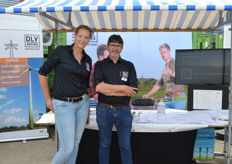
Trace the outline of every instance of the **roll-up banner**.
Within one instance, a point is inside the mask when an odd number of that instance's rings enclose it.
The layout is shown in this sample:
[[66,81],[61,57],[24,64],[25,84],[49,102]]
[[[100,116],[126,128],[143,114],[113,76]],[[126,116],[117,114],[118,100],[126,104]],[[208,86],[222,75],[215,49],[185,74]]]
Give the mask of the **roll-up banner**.
[[[21,18],[15,25],[15,29],[0,29],[0,37],[1,35],[0,44],[0,142],[31,139],[38,138],[44,138],[48,137],[47,130],[34,124],[38,120],[40,116],[46,112],[45,102],[39,82],[38,75],[38,69],[43,63],[43,46],[42,29],[28,29],[28,25],[25,29],[21,28],[17,29],[17,23],[24,23]],[[16,20],[12,20],[10,24]]]

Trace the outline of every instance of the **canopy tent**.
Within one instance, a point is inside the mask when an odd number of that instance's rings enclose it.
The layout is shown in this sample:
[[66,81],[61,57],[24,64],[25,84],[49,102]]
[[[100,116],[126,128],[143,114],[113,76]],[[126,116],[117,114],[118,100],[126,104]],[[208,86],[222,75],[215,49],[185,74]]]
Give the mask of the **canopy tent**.
[[216,28],[226,23],[231,22],[232,18],[231,14],[232,8],[232,3],[228,0],[203,0],[205,1],[197,0],[25,0],[25,1],[9,8],[0,9],[0,13],[34,13],[37,18],[45,30],[52,30],[56,29],[55,22],[59,22],[57,30],[72,30],[80,24],[84,24],[89,26],[96,31],[113,31],[117,30],[130,31],[141,31],[139,30],[148,31],[179,31],[183,30],[188,31],[199,30],[203,31]]
[[[19,13],[34,13],[34,14],[44,28],[44,31],[48,31],[52,30],[59,31],[73,31],[73,29],[79,25],[84,24],[89,26],[95,31],[214,31],[226,24],[232,23],[232,4],[231,0],[151,0],[25,0],[23,2],[8,8],[0,8],[0,14]],[[232,119],[232,104],[230,100],[229,107],[229,131],[227,151],[227,163],[230,164],[231,121]],[[232,94],[230,91],[230,99],[232,99]],[[232,76],[232,70],[231,72],[231,78]],[[231,86],[232,84],[232,78],[231,80]]]

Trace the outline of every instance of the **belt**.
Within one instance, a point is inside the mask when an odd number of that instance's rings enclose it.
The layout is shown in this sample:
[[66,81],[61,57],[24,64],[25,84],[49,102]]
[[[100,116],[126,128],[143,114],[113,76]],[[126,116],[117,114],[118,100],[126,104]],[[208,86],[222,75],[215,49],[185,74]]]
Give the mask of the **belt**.
[[113,108],[124,108],[126,106],[115,106],[104,103],[100,102],[97,103],[106,107]]
[[172,94],[166,95],[169,97],[180,97],[181,93],[182,94],[184,93],[182,91]]
[[76,103],[82,100],[83,100],[86,95],[86,94],[83,95],[78,97],[74,97],[68,98],[70,97],[64,97],[54,96],[54,98],[58,100],[65,101],[69,102]]

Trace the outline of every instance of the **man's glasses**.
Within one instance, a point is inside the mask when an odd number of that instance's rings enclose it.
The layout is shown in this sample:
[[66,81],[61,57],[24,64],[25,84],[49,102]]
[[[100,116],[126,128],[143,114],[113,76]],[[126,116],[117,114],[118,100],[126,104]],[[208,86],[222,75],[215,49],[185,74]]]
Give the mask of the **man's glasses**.
[[119,44],[109,44],[109,46],[113,48],[113,47],[120,48],[123,46]]

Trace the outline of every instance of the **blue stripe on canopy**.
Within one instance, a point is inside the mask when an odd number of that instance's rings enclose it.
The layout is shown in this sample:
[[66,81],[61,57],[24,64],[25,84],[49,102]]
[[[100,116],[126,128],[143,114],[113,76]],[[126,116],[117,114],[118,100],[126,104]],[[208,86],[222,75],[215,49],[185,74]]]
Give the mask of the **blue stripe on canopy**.
[[177,10],[178,8],[178,6],[176,5],[169,5],[169,8],[167,9],[172,10]]
[[64,9],[64,12],[67,12],[72,11],[72,7],[64,7],[63,11]]
[[81,11],[89,11],[89,6],[81,6],[80,12]]
[[6,13],[5,9],[4,8],[0,8],[0,13]]
[[46,10],[48,12],[55,12],[55,7],[47,7]]
[[15,8],[13,9],[14,13],[21,13],[22,11],[22,9],[20,8]]
[[156,5],[151,5],[151,10],[160,10],[160,6]]
[[216,6],[214,5],[208,5],[207,8],[207,10],[215,10],[216,8]]
[[232,5],[225,5],[225,8],[223,9],[228,10],[232,10]]
[[117,11],[124,11],[124,6],[116,6],[115,9]]
[[30,12],[34,13],[35,12],[39,12],[39,9],[36,7],[31,7],[30,10]]
[[98,6],[98,11],[107,11],[107,10],[106,6]]
[[136,5],[138,6],[133,6],[133,10],[135,11],[138,10],[142,10],[142,6],[140,5]]
[[186,8],[186,10],[195,10],[195,6],[193,5],[187,5]]

